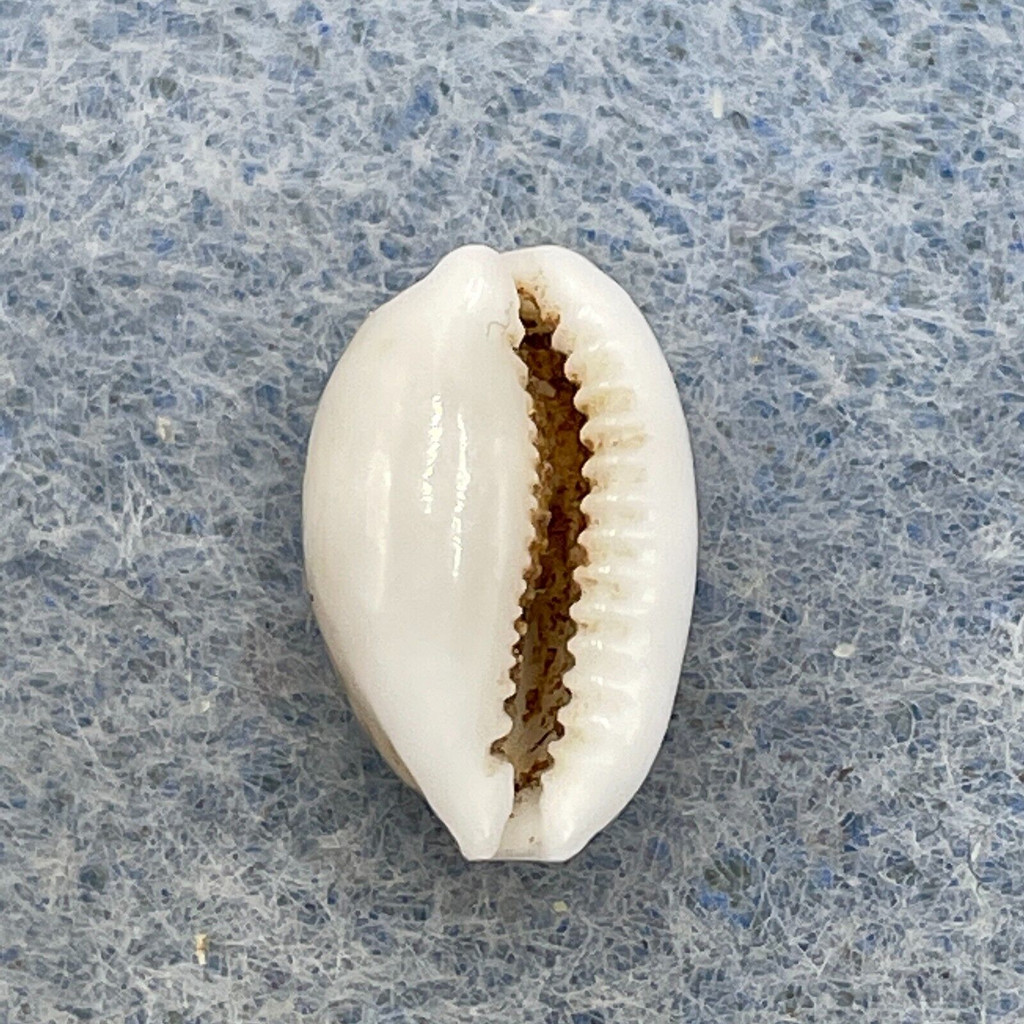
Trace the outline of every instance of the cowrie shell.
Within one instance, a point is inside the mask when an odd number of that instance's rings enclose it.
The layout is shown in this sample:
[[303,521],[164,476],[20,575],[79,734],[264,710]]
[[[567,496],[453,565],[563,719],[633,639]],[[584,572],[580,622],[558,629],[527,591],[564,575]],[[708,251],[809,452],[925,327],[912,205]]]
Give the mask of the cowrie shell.
[[554,246],[499,253],[479,245],[450,252],[431,273],[368,316],[339,361],[320,400],[310,439],[302,496],[307,581],[321,632],[358,715],[389,764],[424,796],[469,859],[568,860],[617,815],[641,785],[663,740],[676,691],[692,608],[697,548],[696,496],[687,430],[672,376],[643,314],[615,282],[578,254]]

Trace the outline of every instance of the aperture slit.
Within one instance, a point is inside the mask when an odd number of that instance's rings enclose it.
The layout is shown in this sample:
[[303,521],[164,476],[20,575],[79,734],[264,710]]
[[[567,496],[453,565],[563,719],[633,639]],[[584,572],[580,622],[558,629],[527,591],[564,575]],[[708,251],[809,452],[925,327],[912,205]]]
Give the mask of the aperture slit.
[[566,354],[553,348],[552,340],[558,321],[543,318],[533,297],[520,291],[520,315],[525,333],[516,353],[528,369],[527,389],[532,399],[538,477],[535,489],[534,535],[516,629],[520,637],[513,649],[515,661],[510,673],[516,692],[505,701],[505,709],[513,721],[509,734],[494,744],[492,750],[508,759],[514,767],[516,793],[539,784],[541,774],[554,763],[548,746],[565,733],[557,714],[572,698],[563,680],[575,661],[567,646],[577,629],[569,610],[580,597],[580,587],[573,578],[573,571],[588,560],[578,540],[587,522],[580,504],[591,488],[582,471],[592,452],[580,438],[587,418],[573,404],[579,387],[565,373]]

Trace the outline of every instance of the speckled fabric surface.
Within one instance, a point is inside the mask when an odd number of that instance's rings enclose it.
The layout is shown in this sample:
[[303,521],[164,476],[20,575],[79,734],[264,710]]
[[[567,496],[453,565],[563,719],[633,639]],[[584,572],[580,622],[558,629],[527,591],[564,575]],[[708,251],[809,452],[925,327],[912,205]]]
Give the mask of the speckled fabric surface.
[[[985,0],[721,3],[390,2],[2,0],[0,23],[0,1020],[4,1024],[281,1022],[878,1022],[977,1024],[1024,1015],[1024,160],[1024,10]],[[696,618],[673,722],[650,779],[623,815],[568,866],[467,865],[430,811],[388,771],[360,731],[332,674],[302,587],[299,492],[307,430],[327,372],[366,313],[467,240],[507,247],[550,240],[579,249],[628,287],[664,344],[691,422],[703,520]]]

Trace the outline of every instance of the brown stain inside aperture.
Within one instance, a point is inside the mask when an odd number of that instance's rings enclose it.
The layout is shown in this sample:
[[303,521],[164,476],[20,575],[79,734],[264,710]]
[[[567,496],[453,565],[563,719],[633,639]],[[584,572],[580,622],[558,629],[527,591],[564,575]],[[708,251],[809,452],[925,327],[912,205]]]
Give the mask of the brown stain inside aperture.
[[543,321],[534,298],[521,292],[520,318],[526,332],[517,353],[528,369],[527,388],[532,399],[538,457],[537,508],[534,519],[535,531],[517,628],[520,638],[513,648],[515,660],[511,673],[516,692],[504,702],[513,724],[508,735],[494,744],[494,751],[505,756],[514,766],[516,793],[538,784],[540,775],[553,763],[548,744],[565,734],[557,714],[572,698],[562,679],[575,663],[567,644],[577,630],[569,611],[581,593],[571,573],[587,559],[578,539],[587,522],[580,506],[590,487],[581,471],[590,454],[579,435],[587,418],[573,405],[577,387],[565,374],[566,355],[551,346],[557,321]]

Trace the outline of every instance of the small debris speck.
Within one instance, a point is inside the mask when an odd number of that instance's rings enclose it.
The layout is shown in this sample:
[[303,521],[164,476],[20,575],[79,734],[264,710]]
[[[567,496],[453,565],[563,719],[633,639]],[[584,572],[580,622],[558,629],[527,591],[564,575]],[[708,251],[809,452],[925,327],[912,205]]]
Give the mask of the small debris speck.
[[175,435],[175,428],[173,420],[167,417],[162,416],[158,416],[156,420],[156,433],[161,442],[170,443],[174,441]]
[[568,904],[562,900],[555,900],[552,905],[552,909],[557,913],[562,914],[567,912],[569,908]]
[[832,653],[836,658],[845,660],[853,657],[856,652],[856,647],[853,643],[847,642],[843,642],[836,645]]
[[204,967],[207,962],[207,955],[209,948],[209,936],[205,933],[197,933],[194,938],[194,954],[199,965]]

